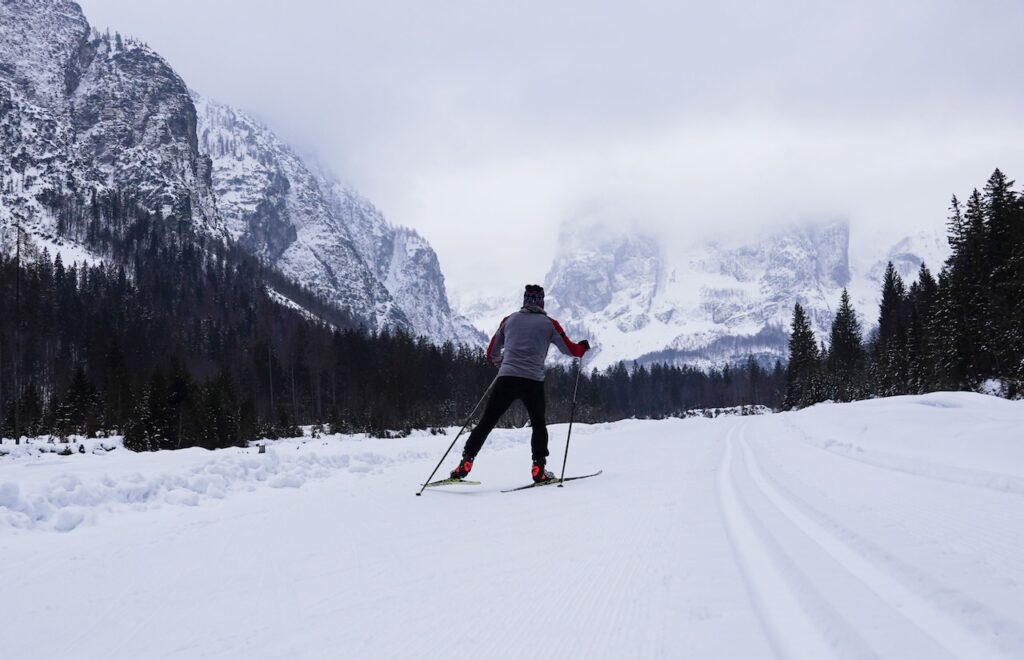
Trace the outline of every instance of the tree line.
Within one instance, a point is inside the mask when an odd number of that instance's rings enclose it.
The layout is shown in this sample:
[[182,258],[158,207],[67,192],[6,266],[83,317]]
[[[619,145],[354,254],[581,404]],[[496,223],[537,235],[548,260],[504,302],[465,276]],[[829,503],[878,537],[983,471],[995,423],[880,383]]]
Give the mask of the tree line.
[[1014,190],[1014,183],[997,168],[981,191],[974,189],[964,206],[954,195],[947,224],[948,239],[951,252],[936,278],[925,264],[920,265],[916,280],[908,287],[890,262],[883,278],[877,327],[867,337],[844,289],[827,343],[818,341],[800,304],[794,306],[783,408],[792,409],[827,400],[843,401],[942,390],[977,390],[985,381],[995,380],[1004,395],[1014,397],[1024,393],[1024,196]]
[[[0,419],[0,438],[80,434],[124,434],[126,447],[137,450],[234,446],[257,438],[297,436],[299,425],[321,425],[328,430],[383,435],[462,424],[495,375],[481,349],[434,344],[401,331],[368,332],[350,317],[239,250],[207,238],[184,219],[147,212],[122,193],[51,200],[61,237],[82,241],[105,260],[94,264],[67,264],[48,253],[0,255]],[[781,364],[768,371],[751,359],[745,364],[708,371],[676,366],[617,366],[581,374],[577,420],[591,422],[684,414],[687,409],[756,404],[779,406],[785,374]],[[553,422],[568,420],[576,370],[557,365],[548,374],[549,419]],[[269,291],[277,292],[313,312],[315,319],[276,302]],[[525,424],[525,414],[515,410],[506,424]]]

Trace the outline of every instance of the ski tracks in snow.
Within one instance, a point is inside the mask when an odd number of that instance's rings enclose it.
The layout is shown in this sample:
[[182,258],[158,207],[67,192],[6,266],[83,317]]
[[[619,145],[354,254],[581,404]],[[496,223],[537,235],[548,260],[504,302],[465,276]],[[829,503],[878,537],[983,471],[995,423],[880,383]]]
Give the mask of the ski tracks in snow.
[[753,604],[778,658],[870,658],[909,657],[983,659],[1017,657],[1024,645],[1024,635],[1018,625],[892,556],[797,497],[761,469],[748,438],[750,423],[742,420],[728,430],[717,478],[718,494],[725,524]]
[[742,426],[735,425],[729,431],[725,439],[724,453],[717,477],[718,495],[725,525],[741,572],[747,585],[753,605],[776,656],[780,658],[818,658],[822,660],[839,657],[834,644],[823,632],[823,626],[812,617],[807,602],[810,596],[806,582],[787,558],[784,550],[768,534],[740,494],[741,486],[738,471],[741,467],[735,456],[735,437]]

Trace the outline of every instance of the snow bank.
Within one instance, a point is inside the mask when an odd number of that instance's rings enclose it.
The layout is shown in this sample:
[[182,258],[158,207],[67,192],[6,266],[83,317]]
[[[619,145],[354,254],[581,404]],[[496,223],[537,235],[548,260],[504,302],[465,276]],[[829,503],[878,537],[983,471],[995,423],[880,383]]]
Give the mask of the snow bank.
[[[69,456],[65,465],[27,463],[26,467],[57,467],[62,471],[49,479],[24,486],[17,482],[5,481],[0,472],[0,526],[24,529],[50,529],[61,532],[71,531],[83,523],[95,521],[97,513],[129,508],[136,511],[165,505],[196,506],[206,500],[221,499],[235,492],[253,490],[261,485],[271,488],[299,488],[311,479],[322,479],[342,471],[358,474],[372,473],[397,462],[420,458],[421,454],[402,454],[392,457],[370,452],[335,454],[299,452],[305,445],[290,440],[262,455],[250,450],[226,450],[211,452],[195,449],[147,454],[122,453],[122,458],[112,468],[137,468],[114,476],[104,472],[91,474],[88,469],[83,476],[65,471],[74,467]],[[205,459],[195,464],[196,457]]]
[[65,442],[55,436],[45,436],[29,438],[23,438],[19,444],[15,444],[14,440],[5,438],[0,445],[0,460],[22,459],[49,454],[61,454],[65,455],[86,453],[101,455],[123,447],[123,439],[120,435],[107,438],[86,438],[82,436],[69,436]]

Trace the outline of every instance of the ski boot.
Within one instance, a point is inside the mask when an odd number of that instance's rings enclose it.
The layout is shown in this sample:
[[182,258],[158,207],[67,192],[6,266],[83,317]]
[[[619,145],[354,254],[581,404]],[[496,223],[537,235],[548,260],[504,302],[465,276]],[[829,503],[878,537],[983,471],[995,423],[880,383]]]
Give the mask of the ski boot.
[[474,459],[473,457],[463,456],[458,465],[450,474],[450,478],[461,480],[465,478],[471,471]]
[[545,462],[541,461],[534,461],[531,472],[534,483],[543,483],[556,480],[556,476],[551,472],[545,470]]

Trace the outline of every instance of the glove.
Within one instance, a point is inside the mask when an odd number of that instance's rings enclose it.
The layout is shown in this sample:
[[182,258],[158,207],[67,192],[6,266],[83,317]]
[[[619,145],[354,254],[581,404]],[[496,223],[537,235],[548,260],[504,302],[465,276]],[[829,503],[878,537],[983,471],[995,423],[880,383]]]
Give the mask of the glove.
[[579,345],[583,347],[584,351],[585,352],[590,351],[591,347],[588,340],[583,340],[579,342]]

